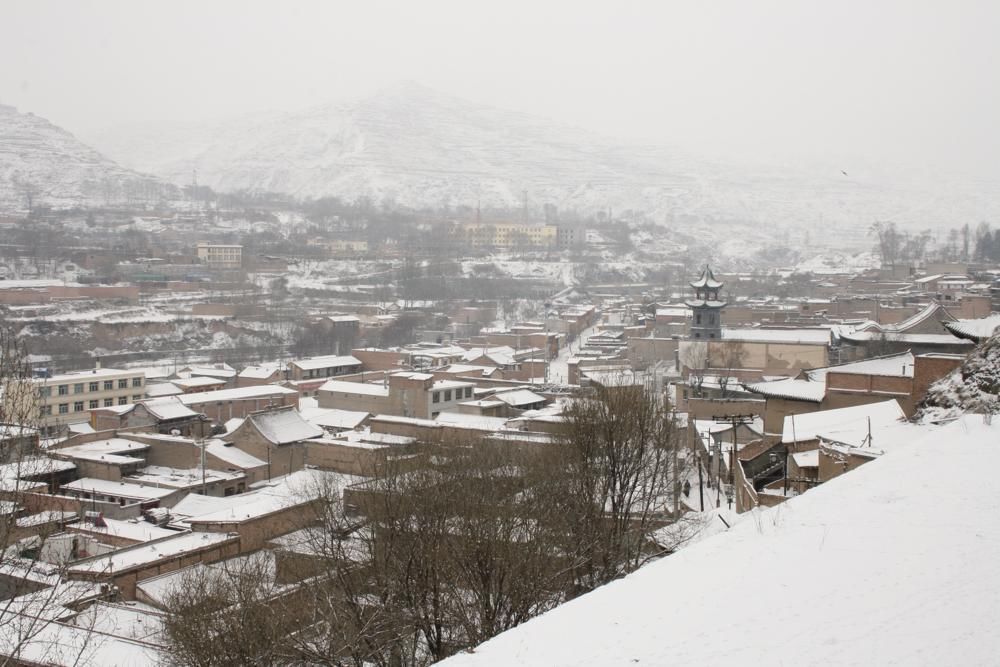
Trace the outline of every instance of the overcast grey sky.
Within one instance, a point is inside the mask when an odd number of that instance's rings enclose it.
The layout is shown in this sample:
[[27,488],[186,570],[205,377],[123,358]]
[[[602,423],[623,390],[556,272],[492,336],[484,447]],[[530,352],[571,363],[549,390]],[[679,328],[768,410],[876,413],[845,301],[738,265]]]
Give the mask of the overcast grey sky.
[[858,155],[877,161],[903,161],[996,174],[1000,147],[1000,77],[996,70],[1000,54],[1000,1],[964,2],[951,0],[819,1],[708,0],[644,2],[464,1],[190,2],[0,0],[0,101],[38,113],[73,131],[134,120],[214,118],[251,110],[294,109],[366,94],[404,78],[475,101],[535,113],[623,138],[703,147],[713,151]]

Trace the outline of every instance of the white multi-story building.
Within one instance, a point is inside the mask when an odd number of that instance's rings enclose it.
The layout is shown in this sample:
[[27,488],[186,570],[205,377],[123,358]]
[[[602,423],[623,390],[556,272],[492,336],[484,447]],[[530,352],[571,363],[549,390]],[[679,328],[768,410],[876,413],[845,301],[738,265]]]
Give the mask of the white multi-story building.
[[77,371],[32,380],[38,405],[39,425],[43,432],[50,433],[57,432],[69,424],[89,421],[89,410],[133,403],[143,399],[145,390],[145,375],[143,370],[123,370],[96,368],[91,370]]

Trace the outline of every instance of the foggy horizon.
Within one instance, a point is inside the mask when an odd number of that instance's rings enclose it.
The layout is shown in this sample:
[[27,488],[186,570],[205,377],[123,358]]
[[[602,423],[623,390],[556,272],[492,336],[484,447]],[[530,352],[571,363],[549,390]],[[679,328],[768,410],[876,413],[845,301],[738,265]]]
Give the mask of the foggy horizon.
[[40,115],[82,137],[96,130],[120,124],[214,121],[260,111],[294,111],[331,103],[348,103],[405,80],[479,104],[530,114],[622,141],[664,145],[727,159],[833,161],[842,159],[984,176],[995,176],[1000,137],[995,128],[1000,86],[980,69],[1000,53],[989,33],[1000,17],[1000,7],[990,3],[963,3],[946,7],[930,3],[846,3],[835,7],[776,2],[752,4],[632,3],[620,8],[560,3],[484,8],[437,2],[421,6],[297,4],[284,9],[268,3],[171,4],[7,2],[0,31],[0,54],[9,65],[0,74],[0,102]]

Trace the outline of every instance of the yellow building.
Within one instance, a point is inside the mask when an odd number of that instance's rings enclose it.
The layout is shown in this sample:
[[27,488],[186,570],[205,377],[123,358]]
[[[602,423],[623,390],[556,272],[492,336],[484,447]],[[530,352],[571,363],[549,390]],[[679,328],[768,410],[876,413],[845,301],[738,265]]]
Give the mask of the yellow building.
[[555,246],[557,242],[557,227],[553,225],[522,223],[467,223],[460,226],[460,233],[468,244],[477,247],[542,247]]

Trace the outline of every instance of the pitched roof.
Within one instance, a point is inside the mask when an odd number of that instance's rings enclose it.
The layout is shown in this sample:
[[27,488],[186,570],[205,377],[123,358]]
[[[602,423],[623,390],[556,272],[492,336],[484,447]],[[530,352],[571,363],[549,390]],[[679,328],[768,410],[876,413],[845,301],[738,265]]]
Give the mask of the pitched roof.
[[710,268],[706,266],[701,275],[697,280],[690,282],[691,287],[696,288],[706,288],[713,289],[722,287],[723,283],[715,279],[714,275]]
[[[281,409],[256,412],[251,414],[247,419],[265,439],[276,445],[288,444],[322,436],[325,432],[321,428],[308,422],[293,408],[289,407]],[[246,421],[242,427],[246,427]]]
[[186,406],[177,396],[168,396],[160,398],[149,399],[141,403],[147,411],[156,418],[162,421],[192,417],[200,414]]
[[806,401],[818,403],[822,402],[826,392],[825,381],[812,381],[808,379],[801,379],[791,378],[776,381],[752,383],[743,385],[747,391],[767,397]]
[[945,328],[957,337],[969,340],[978,343],[992,336],[1000,326],[1000,314],[993,314],[987,317],[978,319],[960,319],[954,322],[944,322]]
[[516,389],[516,390],[501,392],[494,394],[494,398],[507,404],[514,407],[533,404],[546,401],[546,398],[527,389]]

